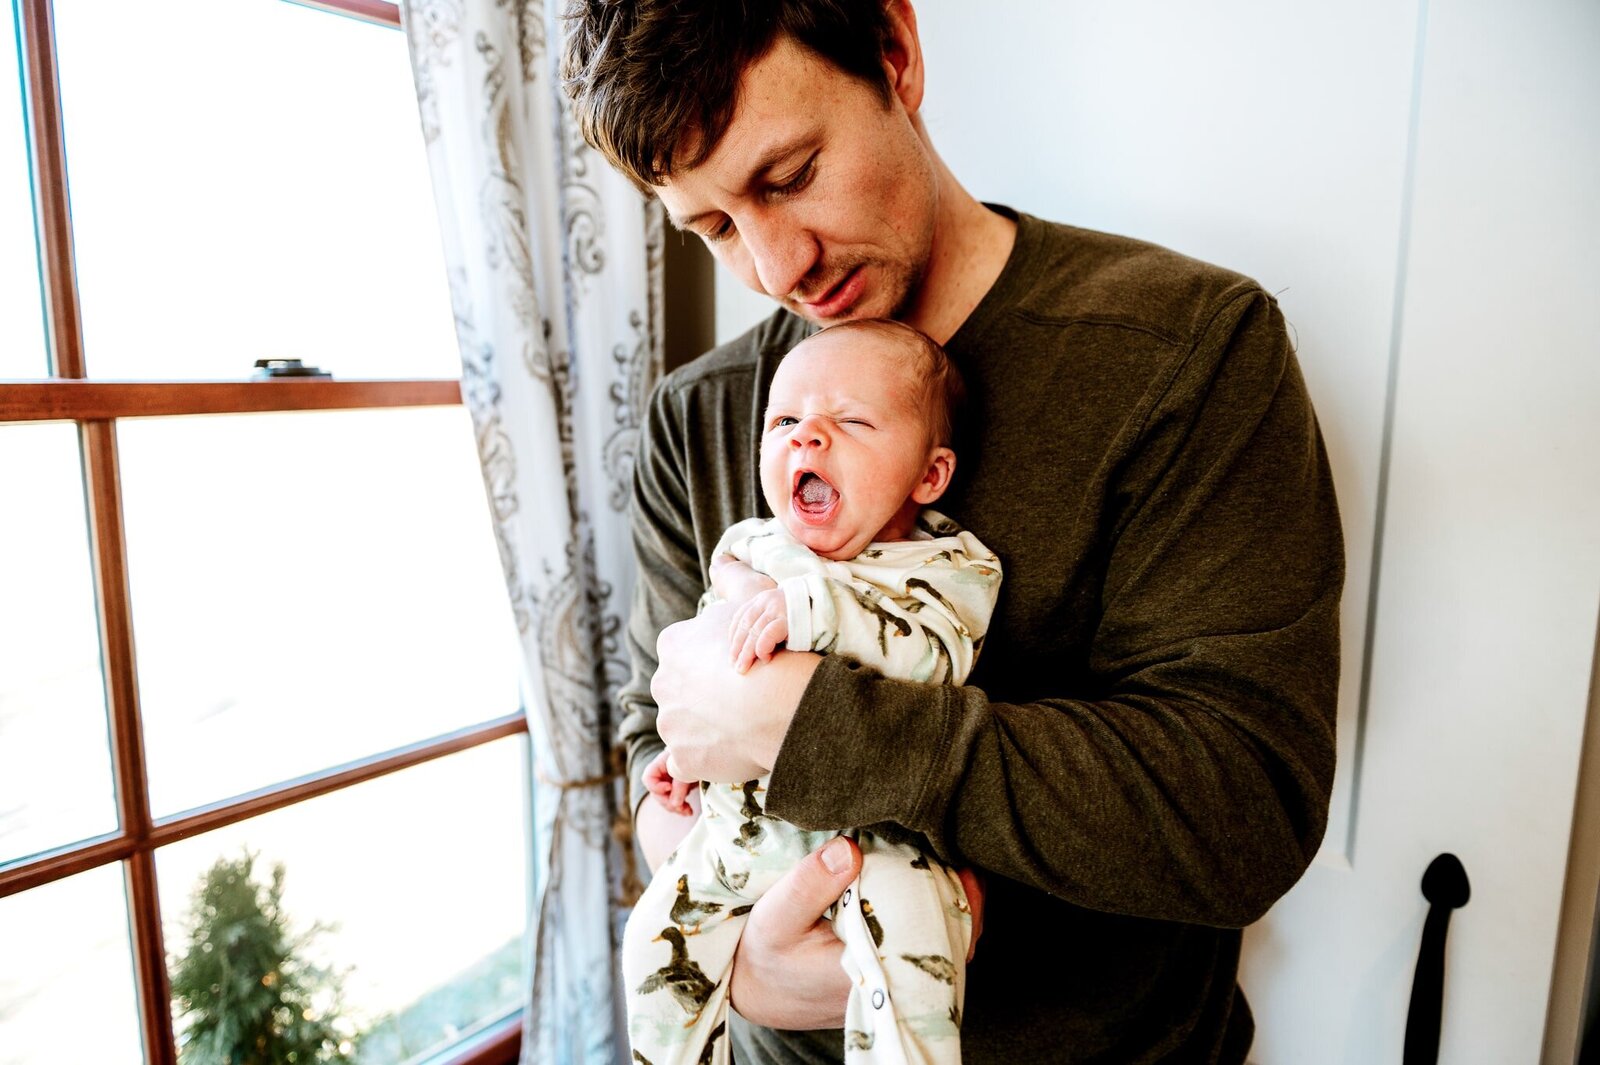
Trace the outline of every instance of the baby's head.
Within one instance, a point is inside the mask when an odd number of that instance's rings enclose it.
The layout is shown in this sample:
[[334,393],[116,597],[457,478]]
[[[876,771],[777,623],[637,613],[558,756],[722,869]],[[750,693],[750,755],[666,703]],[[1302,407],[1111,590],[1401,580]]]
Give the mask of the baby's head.
[[851,320],[816,333],[787,354],[774,375],[764,420],[761,447],[761,482],[767,504],[790,534],[817,554],[837,561],[854,557],[871,541],[909,539],[921,508],[941,497],[956,466],[952,437],[964,393],[960,375],[938,344],[913,328],[892,320]]

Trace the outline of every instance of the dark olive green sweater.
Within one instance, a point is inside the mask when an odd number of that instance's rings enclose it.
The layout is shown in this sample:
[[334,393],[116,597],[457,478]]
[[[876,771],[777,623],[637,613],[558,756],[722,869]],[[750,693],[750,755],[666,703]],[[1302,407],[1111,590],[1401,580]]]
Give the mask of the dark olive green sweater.
[[[959,450],[956,482],[938,506],[993,548],[1006,568],[999,604],[977,669],[963,688],[890,681],[840,658],[824,659],[798,709],[770,778],[767,810],[807,829],[889,825],[920,836],[945,861],[988,873],[984,933],[970,970],[962,1042],[966,1062],[1241,1062],[1253,1027],[1235,983],[1240,934],[1298,879],[1321,841],[1333,771],[1342,544],[1333,486],[1314,415],[1275,300],[1248,279],[1147,244],[1022,217],[1004,272],[946,347],[969,381],[973,434]],[[629,633],[635,672],[623,700],[635,804],[643,767],[660,747],[648,686],[659,628],[694,613],[715,541],[736,520],[764,513],[756,468],[760,417],[775,364],[810,328],[784,312],[669,376],[655,391],[636,470],[635,537],[641,571]],[[735,1032],[740,1061],[841,1060],[841,1033],[773,1033],[744,1026]]]

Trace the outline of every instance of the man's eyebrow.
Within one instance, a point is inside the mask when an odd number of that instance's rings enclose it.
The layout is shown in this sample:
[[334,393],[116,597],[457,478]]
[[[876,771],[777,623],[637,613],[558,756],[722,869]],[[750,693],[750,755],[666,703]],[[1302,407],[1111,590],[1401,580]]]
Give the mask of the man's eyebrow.
[[696,222],[705,217],[719,213],[716,209],[699,212],[686,218],[680,219],[670,212],[667,213],[667,220],[672,227],[681,232],[688,231]]
[[774,145],[758,158],[746,185],[747,189],[761,180],[770,171],[796,154],[807,149],[811,138],[809,133]]
[[[742,191],[746,193],[761,181],[768,172],[808,146],[811,136],[808,130],[807,134],[774,145],[758,158]],[[667,221],[678,231],[687,231],[697,222],[704,218],[722,213],[719,209],[708,209],[680,219],[668,212]]]

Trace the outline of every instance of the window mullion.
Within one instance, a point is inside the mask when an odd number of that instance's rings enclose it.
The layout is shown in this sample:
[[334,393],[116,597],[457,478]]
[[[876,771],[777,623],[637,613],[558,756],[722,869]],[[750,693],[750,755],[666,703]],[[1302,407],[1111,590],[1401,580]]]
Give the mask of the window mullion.
[[401,24],[400,5],[384,0],[289,0],[298,5],[339,14],[380,25],[399,28]]
[[0,422],[43,420],[69,420],[90,421],[137,417],[459,405],[462,400],[459,380],[441,378],[406,380],[275,380],[164,382],[93,381],[66,379],[43,381],[0,381]]
[[146,1051],[151,1065],[171,1065],[175,1059],[170,1000],[153,855],[147,848],[152,821],[149,803],[143,733],[138,703],[126,551],[114,421],[107,420],[80,422],[98,613],[120,827],[135,847],[125,867],[134,961]]
[[31,889],[111,863],[126,861],[138,850],[155,851],[167,845],[372,780],[528,731],[526,716],[520,711],[288,782],[273,784],[258,790],[164,818],[150,827],[146,837],[136,842],[121,830],[69,845],[43,856],[35,857],[0,870],[0,898]]
[[134,966],[137,976],[140,1015],[148,1065],[178,1065],[172,1020],[170,989],[161,924],[154,854],[147,850],[136,850],[125,865],[125,880],[130,906]]
[[52,0],[19,0],[17,7],[23,43],[31,173],[46,312],[47,347],[53,374],[65,378],[86,377],[66,169],[63,119],[57,70]]

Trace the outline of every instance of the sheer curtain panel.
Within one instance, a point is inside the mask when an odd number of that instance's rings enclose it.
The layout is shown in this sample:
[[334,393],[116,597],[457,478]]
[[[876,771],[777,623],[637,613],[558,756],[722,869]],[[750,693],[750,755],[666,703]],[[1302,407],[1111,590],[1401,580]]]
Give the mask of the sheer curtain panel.
[[561,12],[535,0],[410,0],[402,6],[441,226],[462,364],[464,399],[472,415],[509,594],[521,638],[535,771],[535,899],[530,931],[532,962],[522,1061],[584,1065],[625,1061],[628,1054],[615,955],[631,868],[611,829],[623,794],[610,762],[616,691],[627,675],[622,630],[631,591],[632,559],[626,512],[640,413],[661,366],[662,213],[585,145],[570,117],[559,83]]

